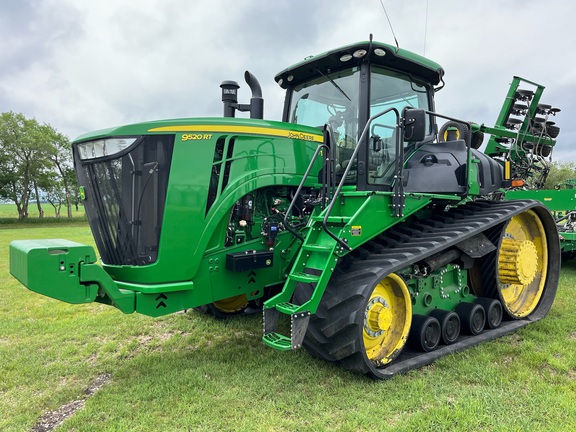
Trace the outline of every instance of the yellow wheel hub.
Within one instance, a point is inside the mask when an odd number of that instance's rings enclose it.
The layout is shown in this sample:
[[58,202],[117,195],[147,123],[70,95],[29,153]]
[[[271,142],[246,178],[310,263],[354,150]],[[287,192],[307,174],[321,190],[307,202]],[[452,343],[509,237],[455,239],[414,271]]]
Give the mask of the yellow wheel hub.
[[547,277],[548,261],[548,252],[546,234],[542,223],[537,214],[530,210],[511,218],[507,226],[501,244],[498,256],[498,269],[499,277],[498,288],[503,305],[510,315],[517,318],[522,318],[527,316],[535,310],[543,293]]
[[368,328],[367,332],[374,334],[381,334],[389,329],[393,318],[391,309],[385,299],[381,297],[374,297],[371,301],[372,306],[368,311]]
[[397,274],[391,274],[377,284],[368,300],[364,314],[363,341],[367,356],[374,363],[379,366],[390,363],[400,352],[406,342],[410,328],[412,315],[412,306],[409,293],[405,283]]
[[499,257],[498,268],[500,282],[504,284],[517,284],[526,285],[533,281],[537,271],[538,259],[538,252],[534,243],[528,240],[519,241],[509,238],[503,238]]

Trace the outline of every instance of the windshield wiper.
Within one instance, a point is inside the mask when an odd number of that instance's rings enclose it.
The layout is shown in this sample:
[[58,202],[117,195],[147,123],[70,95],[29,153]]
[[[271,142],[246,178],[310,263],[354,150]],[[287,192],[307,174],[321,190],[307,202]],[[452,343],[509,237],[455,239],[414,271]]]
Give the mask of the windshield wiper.
[[348,96],[336,82],[328,75],[323,74],[317,67],[316,70],[319,74],[328,79],[335,88],[340,91],[341,94],[344,95],[351,103],[351,99]]

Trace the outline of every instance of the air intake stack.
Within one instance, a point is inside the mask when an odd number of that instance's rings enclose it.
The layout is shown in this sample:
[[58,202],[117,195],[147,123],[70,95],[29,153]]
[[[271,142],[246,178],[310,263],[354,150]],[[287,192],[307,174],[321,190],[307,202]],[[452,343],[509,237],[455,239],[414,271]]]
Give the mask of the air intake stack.
[[222,100],[224,107],[223,117],[235,117],[235,110],[246,112],[250,112],[250,118],[259,119],[263,119],[263,114],[264,100],[263,100],[261,87],[255,76],[248,71],[245,71],[245,80],[252,92],[252,96],[249,104],[238,104],[238,90],[240,86],[234,81],[223,81],[220,86],[222,90]]

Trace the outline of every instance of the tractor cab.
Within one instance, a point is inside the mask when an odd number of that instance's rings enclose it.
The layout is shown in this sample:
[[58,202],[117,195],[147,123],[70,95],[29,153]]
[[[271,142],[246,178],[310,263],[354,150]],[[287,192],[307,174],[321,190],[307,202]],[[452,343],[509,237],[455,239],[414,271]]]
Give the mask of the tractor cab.
[[[274,79],[287,91],[282,121],[322,128],[326,123],[332,128],[336,175],[340,175],[344,172],[359,141],[360,136],[371,117],[384,111],[390,110],[369,125],[367,146],[359,151],[357,160],[348,172],[346,183],[357,184],[360,189],[390,190],[393,183],[393,167],[397,158],[396,140],[401,112],[405,107],[434,111],[433,88],[441,82],[444,71],[438,64],[417,55],[385,44],[374,42],[363,42],[318,55],[279,73]],[[425,120],[425,141],[433,141],[435,128],[433,117],[426,115]]]
[[[438,64],[418,55],[386,44],[375,42],[362,42],[312,57],[277,74],[275,80],[287,91],[282,121],[322,128],[325,124],[332,131],[330,143],[336,178],[341,179],[345,175],[345,184],[355,184],[359,190],[392,190],[398,177],[403,179],[402,189],[407,192],[456,194],[462,196],[469,194],[487,194],[501,187],[502,170],[499,164],[471,148],[463,138],[448,142],[443,137],[435,143],[437,130],[434,113],[434,93],[441,88],[444,71]],[[406,133],[399,137],[405,109],[424,110],[421,138],[415,138]],[[365,139],[361,144],[359,139],[368,123]],[[352,160],[352,154],[360,144],[356,159]],[[471,167],[471,159],[478,161],[478,167]],[[470,185],[480,185],[474,190],[470,191]],[[469,170],[474,170],[471,181]]]

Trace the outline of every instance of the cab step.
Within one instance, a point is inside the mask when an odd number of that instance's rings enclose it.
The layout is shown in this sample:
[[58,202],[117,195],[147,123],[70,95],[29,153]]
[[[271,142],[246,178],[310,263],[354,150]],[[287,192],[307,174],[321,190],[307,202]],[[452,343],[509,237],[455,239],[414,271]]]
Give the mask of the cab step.
[[320,279],[320,275],[315,275],[307,273],[301,272],[293,272],[289,274],[290,279],[297,282],[310,283],[314,283],[319,281]]
[[291,350],[292,348],[291,338],[288,337],[275,332],[271,333],[263,335],[263,340],[265,344],[275,349],[282,351]]
[[[305,311],[295,312],[300,306],[289,303],[281,303],[272,308],[264,308],[263,312],[264,318],[264,334],[262,339],[265,344],[277,350],[291,350],[301,348],[303,340],[307,330],[311,314],[310,311]],[[280,314],[290,315],[290,335],[288,336],[278,333],[276,329]]]
[[296,313],[300,306],[290,303],[286,302],[284,303],[280,303],[274,306],[281,313],[289,315]]

